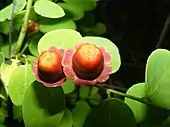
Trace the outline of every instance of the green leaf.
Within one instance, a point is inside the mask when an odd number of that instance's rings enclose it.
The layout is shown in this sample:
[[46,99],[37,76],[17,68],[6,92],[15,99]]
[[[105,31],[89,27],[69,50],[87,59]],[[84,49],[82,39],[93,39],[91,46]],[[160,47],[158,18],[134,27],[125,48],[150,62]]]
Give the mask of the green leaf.
[[3,63],[2,62],[1,67],[0,71],[1,69],[0,73],[2,82],[5,87],[9,86],[9,81],[11,76],[12,77],[11,75],[13,74],[13,70],[18,67],[19,61],[20,60],[11,59],[12,63],[13,64],[8,65],[10,64]]
[[[24,10],[22,11],[17,14],[16,15],[13,20],[14,26],[16,30],[20,30],[21,27],[23,23],[23,18],[25,14],[26,10]],[[29,20],[36,21],[38,20],[38,16],[35,12],[33,6],[30,10]]]
[[112,99],[114,98],[105,100],[91,111],[89,115],[88,115],[83,127],[137,127],[137,125],[133,114],[130,108],[122,101],[118,99]]
[[170,92],[168,91],[170,88],[170,72],[169,74],[170,66],[170,53],[168,50],[162,49],[158,49],[154,51],[153,51],[149,57],[148,58],[146,68],[146,73],[145,82],[147,83],[148,91],[148,95],[150,99],[153,104],[166,109],[170,109],[170,98],[169,100]]
[[[8,42],[4,44],[0,47],[1,49],[1,53],[2,51],[5,56],[6,57],[8,57],[9,50],[9,46]],[[11,45],[12,51],[14,49],[17,43],[15,42],[14,41]]]
[[5,62],[5,58],[3,53],[1,51],[0,53],[0,65]]
[[161,126],[162,127],[169,127],[170,125],[170,115],[163,123]]
[[61,87],[46,87],[42,84],[36,81],[29,87],[29,88],[25,96],[22,108],[22,113],[25,125],[27,126],[25,127],[58,127],[59,124],[64,114],[64,111],[66,107],[66,102],[64,93]]
[[148,108],[147,111],[146,117],[147,116],[145,121],[139,124],[143,125],[143,127],[159,127],[167,118],[169,114],[169,112],[167,110],[157,107],[153,105],[149,105],[146,107]]
[[66,3],[77,6],[85,11],[90,11],[96,8],[96,0],[64,0]]
[[82,42],[86,42],[97,45],[97,46],[101,46],[105,48],[105,50],[109,52],[111,56],[111,63],[112,69],[112,73],[115,73],[119,68],[121,64],[120,56],[119,51],[117,47],[114,43],[109,40],[105,38],[92,36],[87,36],[82,38]]
[[13,119],[16,120],[20,120],[18,121],[22,120],[22,106],[19,106],[13,105]]
[[[125,103],[130,107],[133,112],[136,119],[137,123],[143,122],[146,118],[147,112],[147,105],[137,101],[127,98],[125,98]],[[134,85],[128,89],[127,94],[137,97],[142,98],[146,98],[147,96],[147,91],[145,83],[139,83]]]
[[0,22],[0,33],[2,33],[6,35],[10,34],[9,33],[9,26],[10,22],[11,21],[7,20],[3,22]]
[[78,101],[75,107],[72,112],[73,119],[74,123],[74,127],[82,127],[87,116],[91,110],[91,109],[88,104],[84,101]]
[[0,123],[3,123],[4,122],[6,117],[8,117],[8,113],[6,108],[5,107],[1,107],[0,110]]
[[[11,15],[13,7],[13,3],[12,3],[0,11],[0,22],[2,22],[6,20],[6,19],[10,20],[11,19]],[[26,2],[26,0],[18,0],[15,12],[14,14],[16,14],[25,8]]]
[[95,87],[92,87],[90,97],[89,95],[88,100],[92,105],[96,105],[100,103],[102,99],[101,98],[101,97],[98,92],[99,92],[99,88]]
[[80,86],[80,90],[79,93],[80,99],[87,99],[89,95],[90,91],[90,87],[88,86]]
[[61,121],[60,122],[59,126],[57,127],[72,127],[73,124],[72,115],[70,111],[71,110],[65,109],[64,115]]
[[29,41],[29,50],[31,53],[33,55],[37,57],[39,56],[38,50],[37,47],[38,42],[42,36],[42,34],[36,34],[36,35],[32,37]]
[[53,19],[41,18],[43,19],[39,20],[39,25],[40,31],[44,33],[57,29],[74,29],[75,31],[76,27],[76,24],[72,20],[67,18]]
[[70,19],[75,20],[73,21],[80,20],[82,17],[83,19],[84,14],[84,10],[83,12],[82,8],[80,8],[77,6],[73,4],[72,5],[65,3],[58,3],[59,6],[63,8],[66,14],[66,18],[67,17]]
[[64,11],[60,6],[53,2],[48,0],[39,0],[37,1],[36,1],[34,5],[34,9],[37,14],[47,18],[59,18],[64,16],[65,15]]
[[96,35],[100,35],[105,33],[107,30],[106,26],[104,24],[100,23],[96,23],[91,29],[93,34],[94,33]]
[[13,70],[13,71],[12,75],[9,80],[9,95],[13,103],[17,106],[21,106],[23,102],[25,94],[28,88],[31,84],[31,83],[35,81],[35,78],[32,72],[32,67],[29,65],[21,65],[17,67]]
[[36,57],[30,55],[26,55],[26,58],[29,64],[34,65],[35,63],[35,61]]
[[76,87],[72,80],[68,79],[67,80],[62,86],[61,86],[65,94],[67,94],[72,93],[75,89]]
[[[67,97],[68,99],[67,100],[68,104],[73,105],[75,105],[77,101],[78,97],[77,92],[78,91],[74,92],[70,94],[69,93]],[[77,89],[76,88],[76,90],[77,90]]]
[[3,37],[4,36],[0,35],[0,48],[3,44]]
[[44,50],[48,50],[48,48],[52,46],[56,46],[58,48],[74,48],[77,43],[82,39],[82,37],[80,33],[74,30],[70,29],[56,29],[58,30],[54,30],[47,33],[39,40],[38,45],[38,51],[39,53]]

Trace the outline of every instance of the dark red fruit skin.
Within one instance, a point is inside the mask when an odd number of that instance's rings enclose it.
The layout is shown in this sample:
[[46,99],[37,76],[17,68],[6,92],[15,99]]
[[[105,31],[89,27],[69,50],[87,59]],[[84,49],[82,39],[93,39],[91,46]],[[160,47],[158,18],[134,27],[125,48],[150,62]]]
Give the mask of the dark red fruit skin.
[[104,62],[104,58],[102,53],[100,49],[93,45],[89,44],[85,44],[83,45],[78,48],[73,56],[73,60],[72,61],[73,68],[77,76],[82,79],[87,80],[92,80],[98,77],[102,71],[103,70]]
[[28,25],[27,31],[27,35],[30,36],[35,34],[39,32],[40,31],[39,28],[38,24],[34,21],[29,20]]
[[[43,53],[42,53],[39,58],[38,61],[38,74],[41,80],[49,83],[53,83],[58,81],[64,77],[64,72],[63,74],[61,62],[62,58],[60,54],[56,52],[51,51],[47,51]],[[47,62],[45,65],[43,61],[45,61],[47,57],[47,55],[50,57],[49,60],[50,63]]]

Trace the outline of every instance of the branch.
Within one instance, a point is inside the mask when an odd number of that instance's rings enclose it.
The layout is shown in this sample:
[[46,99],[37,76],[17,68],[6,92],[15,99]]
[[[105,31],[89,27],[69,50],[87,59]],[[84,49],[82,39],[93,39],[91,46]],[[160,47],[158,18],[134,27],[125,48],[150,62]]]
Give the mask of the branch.
[[25,37],[27,30],[28,25],[28,21],[30,13],[31,8],[32,6],[33,0],[28,0],[27,4],[26,11],[24,18],[24,20],[20,33],[19,37],[17,41],[17,44],[13,53],[14,56],[19,52]]

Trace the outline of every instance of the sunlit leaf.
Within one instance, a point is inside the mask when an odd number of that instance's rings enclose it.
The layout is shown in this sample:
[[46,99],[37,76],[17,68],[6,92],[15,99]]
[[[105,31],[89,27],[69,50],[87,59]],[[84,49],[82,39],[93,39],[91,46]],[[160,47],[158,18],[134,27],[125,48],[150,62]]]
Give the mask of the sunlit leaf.
[[64,93],[61,87],[53,87],[55,88],[50,87],[46,87],[42,84],[36,81],[29,87],[29,88],[25,96],[22,108],[22,113],[25,125],[25,126],[30,127],[58,127],[59,124],[63,117],[66,106],[66,102]]
[[1,79],[2,83],[6,86],[9,86],[9,82],[10,78],[13,73],[13,70],[18,67],[19,61],[20,60],[11,59],[12,63],[11,65],[10,63],[10,65],[6,63],[2,63],[1,66],[1,70],[0,68],[1,72],[0,70]]
[[[147,111],[147,107],[148,109],[147,105],[137,101],[127,98],[125,98],[125,103],[128,104],[128,105],[132,110],[136,119],[136,120],[138,123],[142,122],[146,119]],[[128,89],[127,94],[137,97],[142,98],[146,98],[147,96],[147,91],[145,83],[139,83],[132,86],[132,87]]]
[[72,20],[67,18],[53,19],[42,18],[42,20],[39,20],[39,23],[40,31],[44,33],[57,29],[74,29],[75,31],[76,27],[76,24]]
[[0,66],[3,62],[4,64],[5,59],[4,55],[1,51],[0,54]]
[[91,110],[91,109],[88,104],[84,101],[78,101],[75,107],[72,112],[73,119],[74,125],[74,127],[82,127],[87,116]]
[[80,33],[74,30],[70,29],[59,29],[55,30],[48,32],[39,40],[38,45],[38,51],[39,53],[44,50],[48,50],[48,48],[52,46],[56,46],[58,48],[74,48],[77,43],[82,39],[82,37]]
[[40,15],[47,18],[59,18],[64,16],[65,15],[64,11],[60,6],[53,2],[48,0],[39,0],[35,2],[34,7],[35,12]]
[[21,65],[17,67],[13,70],[13,71],[12,75],[9,80],[9,95],[13,103],[17,106],[18,106],[22,105],[24,98],[25,94],[27,90],[31,84],[31,83],[35,81],[35,78],[32,72],[32,67],[29,65]]
[[[6,19],[10,20],[11,19],[11,15],[13,7],[13,3],[12,3],[0,11],[0,22],[2,22],[6,20]],[[26,0],[18,0],[17,2],[16,11],[15,9],[15,14],[16,14],[25,8],[26,2]]]
[[170,109],[170,98],[169,100],[170,92],[168,91],[170,88],[170,70],[170,53],[168,50],[162,49],[158,49],[154,51],[153,51],[149,57],[147,61],[146,70],[146,77],[145,82],[147,83],[148,91],[148,95],[152,103],[156,105],[166,109]]
[[122,101],[118,99],[108,99],[106,100],[105,100],[91,111],[89,115],[88,115],[84,124],[83,127],[137,127],[137,125],[133,114],[130,108]]
[[80,7],[73,4],[69,5],[71,4],[63,3],[58,3],[59,6],[63,8],[66,14],[66,18],[67,17],[73,20],[81,20],[79,19],[83,18],[84,14],[84,10],[83,12],[82,8],[78,8]]
[[115,73],[119,68],[121,64],[120,53],[119,55],[119,50],[115,44],[108,39],[100,37],[90,36],[85,36],[87,37],[83,37],[82,40],[83,42],[87,42],[93,44],[104,47],[106,51],[108,51],[110,53],[111,57],[111,63],[112,69],[112,73]]

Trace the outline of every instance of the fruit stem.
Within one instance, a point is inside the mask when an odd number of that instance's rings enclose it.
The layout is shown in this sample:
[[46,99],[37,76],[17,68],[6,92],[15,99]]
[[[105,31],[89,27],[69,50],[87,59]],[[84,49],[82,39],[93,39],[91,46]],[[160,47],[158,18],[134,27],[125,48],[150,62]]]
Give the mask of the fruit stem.
[[131,99],[135,100],[148,105],[152,105],[153,104],[148,101],[141,98],[136,97],[131,95],[120,92],[115,90],[106,88],[107,92],[108,92],[121,96]]
[[13,53],[12,56],[14,56],[19,52],[21,47],[22,47],[22,44],[24,40],[27,30],[28,25],[28,21],[30,13],[31,8],[32,6],[33,0],[28,0],[26,10],[26,12],[24,16],[24,20],[20,33],[19,37],[17,41],[17,44]]

